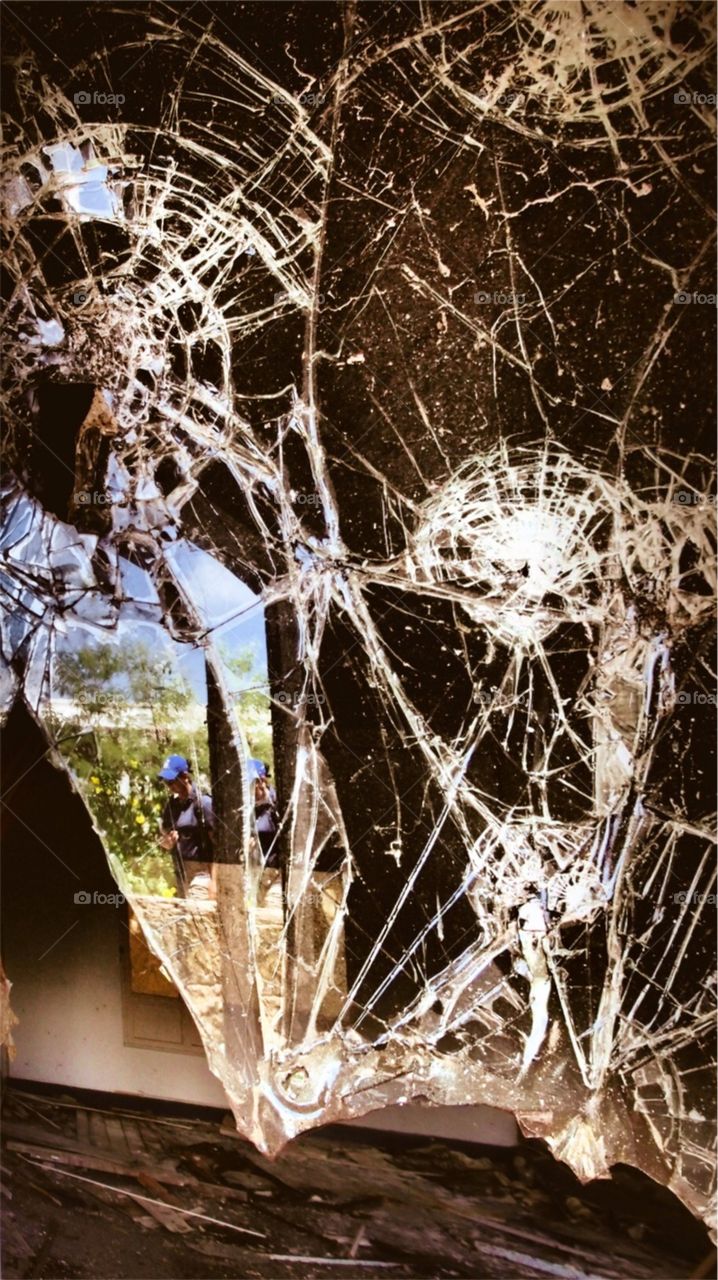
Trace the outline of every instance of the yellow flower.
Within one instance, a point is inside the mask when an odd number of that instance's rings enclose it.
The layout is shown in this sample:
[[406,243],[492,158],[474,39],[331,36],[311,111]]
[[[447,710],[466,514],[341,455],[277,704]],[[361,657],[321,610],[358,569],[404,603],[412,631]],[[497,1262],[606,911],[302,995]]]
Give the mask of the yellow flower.
[[95,776],[96,775],[91,775],[89,780],[94,786],[99,786],[100,781],[99,777]]
[[141,814],[137,814],[135,817],[136,824],[140,825],[144,825],[145,821],[146,821],[145,817]]

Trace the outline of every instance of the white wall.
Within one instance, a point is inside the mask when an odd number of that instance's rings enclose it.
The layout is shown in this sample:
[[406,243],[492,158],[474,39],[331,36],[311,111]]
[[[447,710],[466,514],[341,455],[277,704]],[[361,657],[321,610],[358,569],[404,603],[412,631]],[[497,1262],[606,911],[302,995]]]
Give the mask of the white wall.
[[[210,1072],[203,1054],[130,1047],[124,1043],[121,943],[126,936],[123,911],[113,905],[75,904],[74,893],[84,884],[64,877],[60,868],[52,866],[60,881],[48,874],[44,892],[33,882],[12,876],[12,901],[5,901],[4,957],[12,987],[11,1004],[19,1021],[14,1031],[16,1054],[9,1071],[11,1077],[77,1088],[121,1093],[222,1108],[228,1105],[221,1083]],[[353,1126],[507,1145],[515,1143],[517,1131],[513,1116],[490,1107],[430,1107],[408,1106],[393,1106],[350,1122]],[[175,1013],[179,1003],[157,997],[144,997],[151,1024],[153,1001],[159,1000],[167,1014]],[[116,886],[101,876],[100,892],[112,893]]]
[[[201,1054],[125,1045],[121,945],[128,943],[123,909],[106,902],[85,905],[76,901],[78,891],[108,895],[117,894],[101,844],[91,828],[85,806],[47,756],[47,744],[18,703],[3,733],[3,783],[7,802],[6,825],[2,847],[2,942],[5,970],[12,985],[11,1004],[19,1021],[14,1030],[16,1055],[9,1067],[10,1077],[76,1088],[154,1098],[226,1109],[225,1093]],[[516,1141],[516,1123],[508,1114],[485,1107],[392,1107],[351,1123],[355,1125],[507,1144]],[[135,1033],[150,1034],[168,1044],[176,1033],[178,1000],[145,996],[148,1002],[132,1025]],[[189,1047],[186,1024],[176,1042]]]
[[446,1106],[424,1107],[416,1105],[399,1106],[393,1105],[368,1114],[356,1120],[346,1122],[355,1127],[380,1131],[422,1135],[459,1141],[489,1144],[499,1146],[514,1146],[518,1140],[518,1127],[513,1114],[490,1106],[477,1105],[469,1106]]
[[[19,1022],[15,1029],[16,1057],[10,1065],[10,1077],[101,1091],[115,1092],[215,1107],[228,1106],[223,1088],[200,1054],[126,1047],[124,1040],[118,908],[102,906],[77,906],[70,900],[55,904],[55,911],[31,914],[6,942],[8,974],[13,984],[11,1002]],[[516,1123],[510,1114],[488,1107],[391,1107],[350,1122],[353,1127],[422,1134],[509,1146],[516,1141]]]
[[[77,906],[72,903],[65,912],[58,910],[51,921],[32,916],[11,940],[6,937],[6,965],[12,985],[11,1003],[19,1022],[15,1029],[16,1057],[10,1065],[10,1077],[91,1089],[154,1097],[217,1107],[228,1105],[223,1088],[209,1070],[203,1055],[124,1046],[119,922],[117,907]],[[69,926],[69,931],[61,941],[56,941]]]

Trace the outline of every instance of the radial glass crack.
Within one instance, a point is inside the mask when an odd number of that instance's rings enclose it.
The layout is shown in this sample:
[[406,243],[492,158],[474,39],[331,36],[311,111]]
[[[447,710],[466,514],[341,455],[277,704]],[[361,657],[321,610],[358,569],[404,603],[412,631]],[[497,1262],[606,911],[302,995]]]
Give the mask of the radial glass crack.
[[[514,4],[277,5],[265,26],[244,6],[84,6],[82,31],[60,6],[16,4],[8,13],[5,184],[5,513],[2,542],[4,706],[20,699],[45,732],[50,757],[84,798],[117,880],[166,976],[181,991],[243,1135],[270,1154],[303,1130],[396,1103],[487,1103],[510,1110],[582,1178],[606,1177],[618,1161],[637,1165],[707,1218],[714,1193],[715,832],[713,810],[715,483],[707,367],[717,290],[711,273],[714,9],[709,3],[519,0]],[[214,805],[214,891],[171,885],[171,856],[157,847],[163,801],[126,744],[157,760],[180,746]],[[258,742],[272,755],[278,819],[269,858],[254,823]]]

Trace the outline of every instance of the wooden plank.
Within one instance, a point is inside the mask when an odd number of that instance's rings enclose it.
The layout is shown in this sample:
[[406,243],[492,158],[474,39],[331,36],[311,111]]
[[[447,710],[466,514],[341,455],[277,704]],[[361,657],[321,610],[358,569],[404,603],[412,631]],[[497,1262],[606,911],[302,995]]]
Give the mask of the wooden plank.
[[180,1119],[176,1117],[170,1118],[160,1116],[142,1111],[113,1107],[111,1112],[106,1108],[100,1108],[58,1098],[27,1092],[13,1087],[10,1096],[20,1098],[30,1098],[42,1101],[56,1107],[104,1115],[111,1114],[131,1117],[144,1124],[148,1120],[154,1125],[168,1125],[177,1130],[194,1130],[193,1140],[197,1141],[196,1130],[205,1130],[208,1141],[216,1135],[216,1126],[205,1120],[186,1117]]
[[212,1183],[202,1180],[198,1185],[198,1194],[202,1197],[206,1196],[234,1200],[235,1202],[247,1204],[250,1198],[247,1191],[241,1190],[221,1184]]
[[143,1187],[155,1197],[171,1205],[182,1207],[180,1202],[175,1195],[150,1174],[144,1170],[140,1170],[136,1175],[137,1179]]
[[[51,1170],[57,1175],[67,1177],[77,1181],[97,1187],[101,1187],[115,1195],[129,1197],[144,1205],[150,1202],[158,1203],[151,1198],[123,1188],[114,1187],[63,1169],[56,1168]],[[266,1234],[193,1210],[185,1209],[176,1209],[175,1211],[191,1218],[216,1225],[243,1235],[250,1236],[255,1238],[266,1239]],[[159,1202],[161,1207],[167,1207],[163,1202]],[[40,1166],[47,1169],[51,1167],[46,1165]]]
[[89,1113],[90,1136],[92,1145],[97,1148],[103,1150],[111,1150],[111,1141],[106,1126],[104,1116],[98,1113]]
[[176,1210],[157,1201],[146,1197],[137,1197],[138,1202],[162,1227],[174,1234],[188,1234],[194,1229]]
[[57,1131],[62,1132],[62,1128],[59,1124],[36,1107],[31,1105],[26,1098],[21,1101],[16,1099],[17,1104],[22,1108],[40,1118],[44,1124],[49,1125]]
[[95,1149],[79,1152],[57,1149],[10,1139],[6,1144],[8,1148],[21,1154],[30,1155],[36,1160],[48,1161],[55,1164],[86,1168],[127,1176],[136,1177],[141,1173],[147,1173],[158,1181],[173,1186],[198,1186],[198,1180],[189,1175],[180,1173],[173,1169],[167,1169],[155,1166],[145,1170],[130,1160],[123,1160],[113,1156],[111,1152],[106,1152]]
[[[90,1156],[98,1154],[98,1150],[104,1150],[90,1143],[63,1136],[59,1137],[53,1133],[48,1133],[35,1126],[9,1121],[3,1126],[3,1133],[5,1137],[20,1141],[28,1142],[35,1146],[46,1147],[51,1150],[61,1150],[74,1152]],[[125,1148],[124,1153],[118,1157],[112,1152],[108,1152],[109,1158],[118,1158],[127,1162],[131,1157],[129,1150]]]
[[90,1138],[88,1112],[78,1109],[76,1113],[76,1129],[78,1141],[86,1145],[90,1145]]
[[81,1168],[90,1168],[103,1172],[124,1175],[134,1172],[124,1163],[111,1158],[111,1156],[100,1152],[89,1154],[57,1150],[14,1140],[8,1140],[7,1145],[8,1149],[54,1164],[73,1166]]
[[147,1214],[146,1209],[142,1208],[130,1199],[124,1200],[112,1195],[99,1185],[95,1186],[86,1186],[83,1193],[91,1196],[103,1204],[110,1207],[115,1211],[124,1213],[134,1222],[146,1229],[159,1230],[159,1224]]
[[37,1143],[43,1145],[64,1146],[66,1142],[71,1146],[76,1144],[74,1139],[66,1138],[64,1134],[47,1130],[36,1124],[11,1120],[3,1121],[2,1132],[6,1136]]
[[404,1263],[367,1259],[362,1260],[332,1257],[330,1258],[317,1256],[284,1254],[266,1254],[261,1257],[274,1261],[343,1267],[341,1266],[362,1267],[369,1267],[386,1269],[403,1267]]
[[113,1115],[107,1115],[105,1118],[105,1125],[108,1135],[113,1153],[122,1158],[127,1158],[130,1154],[130,1149],[126,1139],[121,1120]]
[[121,1118],[122,1127],[127,1146],[132,1155],[138,1158],[146,1157],[147,1153],[141,1134],[139,1127],[135,1121],[129,1118]]

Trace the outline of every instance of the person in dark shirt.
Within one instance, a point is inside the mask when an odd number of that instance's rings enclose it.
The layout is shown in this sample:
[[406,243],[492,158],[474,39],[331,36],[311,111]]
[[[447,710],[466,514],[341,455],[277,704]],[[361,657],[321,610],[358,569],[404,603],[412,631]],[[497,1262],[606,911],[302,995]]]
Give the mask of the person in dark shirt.
[[192,780],[190,765],[184,756],[173,754],[166,759],[158,777],[164,781],[170,793],[162,815],[162,827],[161,846],[172,854],[179,896],[216,896],[216,871],[213,836],[215,822],[211,797],[200,793]]
[[277,834],[276,799],[276,792],[270,781],[268,766],[264,762],[254,759],[249,759],[249,775],[254,781],[255,820],[257,833],[263,857],[265,867],[274,867],[278,865],[278,852],[275,839]]

